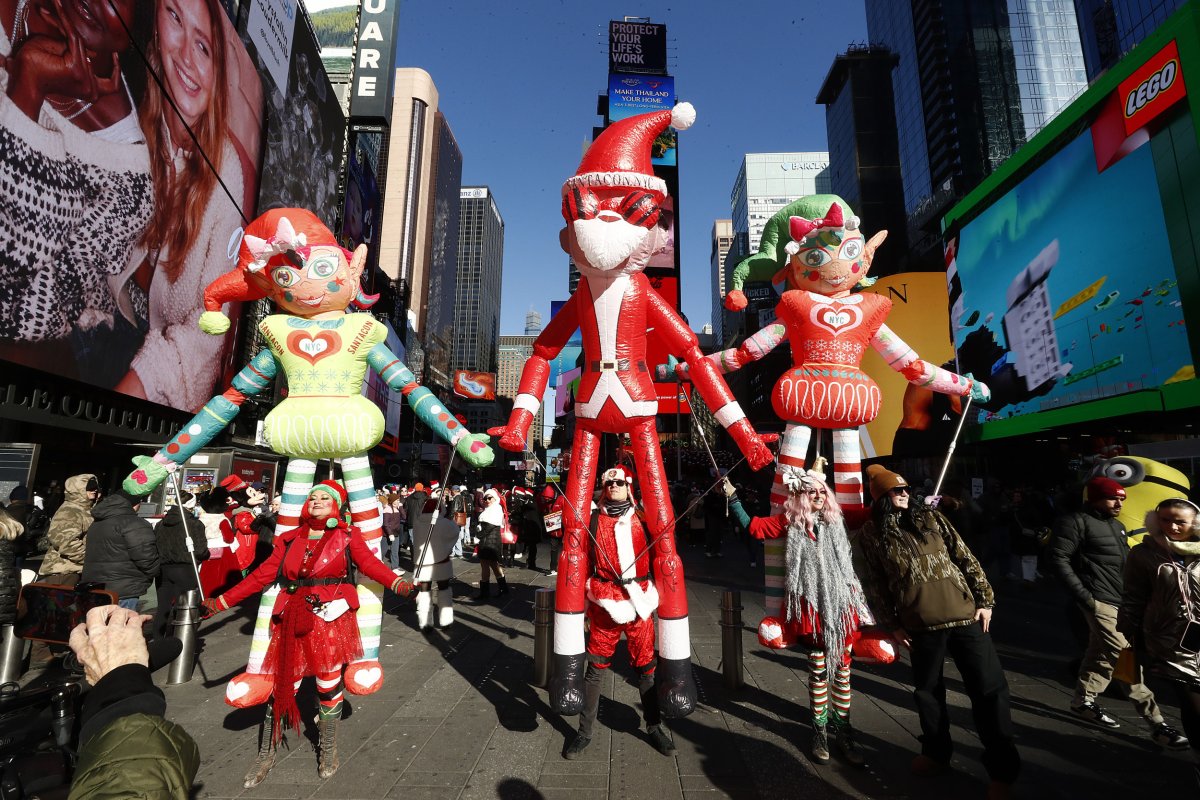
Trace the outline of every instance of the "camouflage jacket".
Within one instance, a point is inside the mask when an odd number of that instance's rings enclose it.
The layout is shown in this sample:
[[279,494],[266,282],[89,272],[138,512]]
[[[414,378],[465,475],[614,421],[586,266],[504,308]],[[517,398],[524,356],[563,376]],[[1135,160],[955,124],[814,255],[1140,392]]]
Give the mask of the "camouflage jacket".
[[87,482],[95,476],[88,474],[82,474],[66,479],[66,498],[51,520],[47,536],[51,545],[45,556],[40,571],[42,576],[60,573],[80,573],[83,567],[85,548],[85,535],[93,520],[90,510],[91,504],[86,495]]
[[976,609],[994,607],[994,594],[981,565],[946,518],[934,509],[918,509],[914,515],[887,514],[881,521],[872,520],[866,523],[856,541],[862,550],[865,573],[862,577],[866,597],[880,624],[891,630],[902,627],[909,632],[936,630],[972,624]]

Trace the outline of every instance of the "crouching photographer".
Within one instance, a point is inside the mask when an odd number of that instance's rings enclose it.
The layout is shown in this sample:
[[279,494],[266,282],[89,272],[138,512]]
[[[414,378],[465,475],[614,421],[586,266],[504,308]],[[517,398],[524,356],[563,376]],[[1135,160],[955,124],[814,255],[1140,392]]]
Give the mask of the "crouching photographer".
[[[0,800],[128,797],[187,798],[199,764],[198,747],[182,727],[164,719],[165,695],[151,681],[151,671],[170,662],[181,650],[175,638],[153,642],[154,654],[149,651],[141,630],[148,617],[113,604],[92,607],[69,634],[69,643],[90,688],[83,692],[78,682],[68,680],[36,690],[16,690],[16,684],[6,684],[0,692]],[[67,641],[66,628],[52,635],[54,641]]]
[[182,727],[163,718],[167,703],[161,690],[153,685],[142,625],[149,618],[116,605],[93,608],[71,634],[69,644],[84,668],[85,676],[92,688],[85,696],[81,710],[78,760],[70,794],[70,799],[121,796],[187,798],[199,766],[199,751],[193,739]]

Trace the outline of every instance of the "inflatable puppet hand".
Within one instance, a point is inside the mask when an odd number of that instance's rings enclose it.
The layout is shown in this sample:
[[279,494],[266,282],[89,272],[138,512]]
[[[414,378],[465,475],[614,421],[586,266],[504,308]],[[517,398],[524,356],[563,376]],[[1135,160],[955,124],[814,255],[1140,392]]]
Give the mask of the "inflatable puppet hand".
[[140,496],[147,495],[163,481],[172,470],[166,465],[149,456],[140,455],[131,459],[137,468],[126,477],[122,484],[122,488],[131,495]]
[[740,311],[746,308],[748,304],[747,298],[741,290],[730,290],[726,295],[724,302],[725,308],[731,311]]
[[494,453],[489,444],[489,437],[485,434],[471,434],[459,440],[455,447],[458,455],[474,468],[481,468],[490,465],[494,459]]
[[491,436],[498,437],[499,444],[503,449],[514,452],[524,452],[530,426],[533,420],[532,414],[524,409],[517,409],[512,412],[508,424],[504,426],[493,427],[487,431]]
[[668,363],[656,365],[655,370],[656,380],[661,381],[675,381],[680,377],[677,371],[680,362],[674,356],[668,355]]
[[971,381],[970,388],[970,397],[972,402],[981,403],[987,403],[991,398],[991,393],[989,387],[984,383],[973,378],[973,376],[968,372],[964,377]]
[[758,470],[774,462],[774,455],[766,445],[767,441],[772,441],[778,436],[764,437],[756,433],[747,419],[743,418],[729,426],[727,430],[745,456],[752,470]]

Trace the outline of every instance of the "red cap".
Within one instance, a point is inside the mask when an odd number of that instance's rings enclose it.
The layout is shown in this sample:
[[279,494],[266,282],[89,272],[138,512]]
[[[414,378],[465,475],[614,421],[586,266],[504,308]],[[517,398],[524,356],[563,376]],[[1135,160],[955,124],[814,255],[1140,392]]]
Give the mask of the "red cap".
[[617,465],[604,472],[601,476],[602,482],[614,479],[623,479],[628,483],[632,484],[633,480],[633,474],[623,465]]
[[238,476],[234,474],[230,474],[218,484],[230,492],[242,490],[248,488],[248,484]]
[[1126,499],[1126,492],[1124,487],[1113,479],[1101,476],[1090,478],[1086,485],[1087,498],[1089,502],[1112,498]]

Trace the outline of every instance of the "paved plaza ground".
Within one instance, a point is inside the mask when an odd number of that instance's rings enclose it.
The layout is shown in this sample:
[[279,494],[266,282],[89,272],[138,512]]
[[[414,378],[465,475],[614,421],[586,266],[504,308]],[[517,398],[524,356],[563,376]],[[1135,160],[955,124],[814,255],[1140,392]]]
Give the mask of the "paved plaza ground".
[[[384,622],[381,660],[387,676],[383,689],[371,697],[350,699],[351,710],[340,728],[341,770],[327,782],[318,778],[312,740],[291,736],[268,780],[252,790],[242,789],[242,777],[253,758],[263,709],[236,710],[223,703],[225,681],[243,669],[249,644],[250,608],[203,623],[201,664],[190,683],[166,688],[170,716],[190,730],[202,752],[197,798],[483,799],[738,798],[982,798],[987,782],[960,679],[950,663],[947,672],[957,748],[950,773],[923,780],[908,773],[919,729],[910,693],[908,664],[854,666],[852,716],[870,763],[860,770],[838,761],[819,767],[807,758],[809,737],[806,665],[803,653],[769,651],[758,644],[753,630],[762,614],[761,567],[752,570],[740,543],[727,544],[724,559],[704,559],[699,548],[684,546],[699,707],[689,718],[669,722],[679,751],[675,757],[660,756],[647,741],[623,647],[604,686],[599,725],[584,758],[567,762],[560,755],[576,721],[551,713],[543,690],[531,686],[534,589],[554,586],[554,578],[520,568],[509,570],[510,594],[482,605],[469,604],[479,567],[456,560],[456,624],[426,637],[417,629],[413,601],[392,599]],[[1066,631],[1062,594],[1052,583],[1028,588],[998,582],[999,601],[992,627],[1012,689],[1012,706],[1025,768],[1014,796],[1028,798],[1195,797],[1187,753],[1165,753],[1151,741],[1129,703],[1106,697],[1105,706],[1122,720],[1120,730],[1107,731],[1079,722],[1067,709],[1072,690],[1067,667],[1073,645]],[[719,600],[727,587],[742,590],[745,687],[733,692],[723,687]],[[1179,720],[1168,691],[1159,697],[1170,720]],[[310,687],[301,689],[301,708],[316,708]]]

